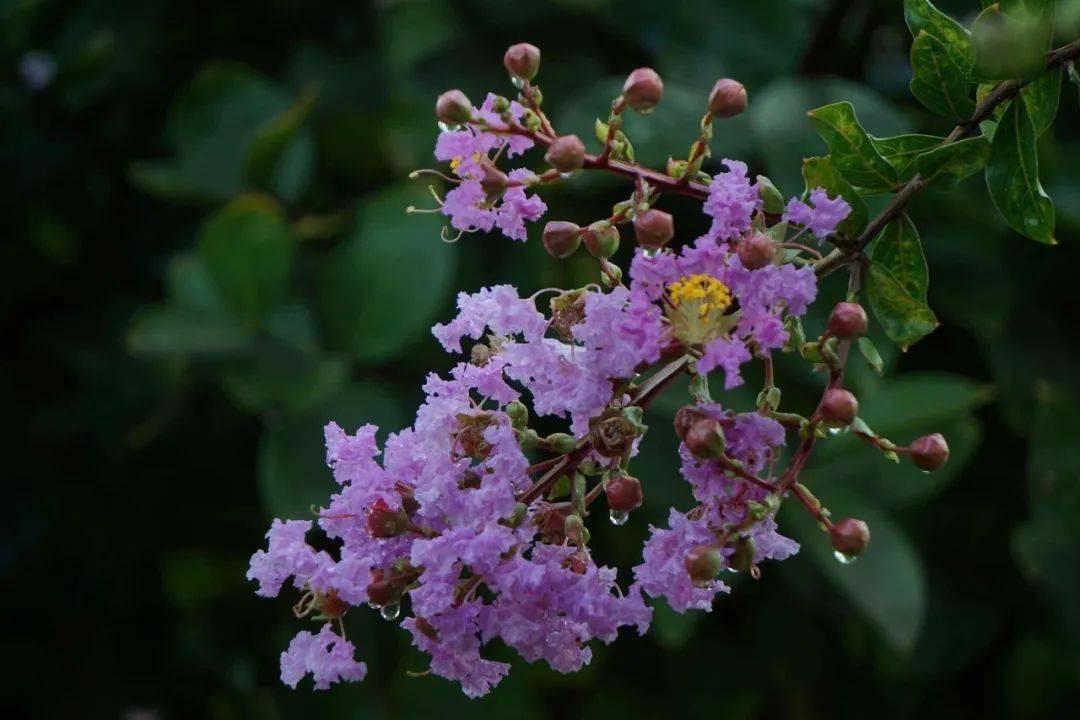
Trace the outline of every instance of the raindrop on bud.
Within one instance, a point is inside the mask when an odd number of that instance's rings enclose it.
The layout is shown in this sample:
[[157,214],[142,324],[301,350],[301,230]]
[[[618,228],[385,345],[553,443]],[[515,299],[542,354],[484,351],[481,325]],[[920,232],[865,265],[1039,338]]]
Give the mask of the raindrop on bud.
[[857,558],[857,556],[847,555],[838,551],[834,551],[833,555],[836,560],[842,564],[846,565],[855,562]]
[[636,215],[633,225],[638,244],[648,250],[658,250],[671,240],[674,235],[673,217],[668,213],[657,209],[650,209]]
[[436,115],[438,120],[448,125],[456,125],[468,122],[472,115],[472,104],[464,93],[455,89],[443,93],[438,97],[436,105]]
[[568,173],[579,169],[583,166],[585,154],[585,146],[578,136],[572,134],[559,137],[552,141],[545,156],[546,163],[563,173]]
[[[503,57],[504,66],[509,74],[516,80],[532,80],[536,75],[540,65],[541,55],[540,50],[534,45],[527,43],[519,43],[509,47]],[[516,86],[521,87],[516,82]]]
[[660,101],[663,95],[663,83],[659,75],[652,68],[642,67],[631,72],[624,84],[623,95],[630,107],[638,113],[646,114],[654,108]]
[[387,621],[394,621],[400,616],[400,604],[395,603],[384,606],[380,608],[380,614],[383,619]]
[[636,509],[642,505],[643,495],[640,481],[636,478],[625,475],[620,475],[609,480],[604,489],[609,508],[627,513]]
[[[863,521],[852,518],[844,518],[833,525],[830,531],[830,538],[838,560],[847,563],[864,552],[870,540],[870,534],[867,524]],[[848,559],[842,561],[841,556]]]
[[616,526],[623,526],[629,521],[629,513],[613,509],[609,511],[609,519],[612,524]]
[[855,396],[850,392],[841,388],[832,388],[826,392],[821,402],[820,412],[823,418],[828,422],[846,425],[850,424],[858,414],[859,405]]

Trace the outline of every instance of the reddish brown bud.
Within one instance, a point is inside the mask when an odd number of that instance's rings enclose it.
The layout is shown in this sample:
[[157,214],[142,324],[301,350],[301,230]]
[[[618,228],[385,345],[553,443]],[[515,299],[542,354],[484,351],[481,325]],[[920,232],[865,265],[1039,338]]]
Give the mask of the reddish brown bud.
[[715,83],[709,96],[709,112],[716,117],[723,118],[731,117],[740,114],[747,108],[747,94],[744,86],[736,80],[726,78],[722,78]]
[[858,414],[859,405],[855,396],[850,392],[841,388],[832,388],[826,392],[822,400],[820,409],[822,416],[826,421],[846,425],[850,424]]
[[537,47],[528,43],[519,43],[509,47],[503,57],[504,66],[511,76],[529,80],[533,79],[536,75],[540,66],[541,54]]
[[633,225],[638,244],[646,248],[660,249],[673,238],[674,232],[673,218],[669,213],[656,209],[650,209],[636,215]]
[[757,270],[770,264],[775,256],[776,252],[775,245],[769,237],[761,233],[752,233],[741,240],[738,245],[737,254],[743,266],[750,270]]
[[629,106],[634,110],[640,113],[646,113],[653,109],[660,101],[663,95],[663,83],[659,75],[652,68],[642,67],[631,72],[624,83],[623,94]]
[[542,241],[545,248],[551,256],[557,259],[565,259],[574,254],[580,245],[581,241],[581,230],[579,226],[573,223],[565,221],[550,221],[545,226],[542,237]]
[[703,544],[692,547],[684,557],[684,566],[693,581],[697,584],[705,584],[715,579],[724,566],[723,558],[718,548]]
[[835,550],[845,556],[852,558],[861,554],[866,548],[870,539],[869,529],[865,522],[852,518],[845,518],[834,524],[830,532],[831,541]]
[[643,501],[643,494],[640,481],[636,478],[624,475],[620,475],[609,480],[604,489],[609,509],[621,512],[630,512],[640,507]]
[[685,442],[687,433],[692,425],[698,421],[708,417],[707,413],[696,405],[687,405],[680,408],[676,413],[674,419],[674,425],[675,431],[680,440]]
[[692,455],[700,459],[716,458],[723,454],[725,447],[725,440],[721,424],[715,418],[707,417],[693,423],[686,433],[684,441]]
[[910,446],[910,456],[916,466],[927,472],[937,470],[945,464],[949,457],[949,449],[945,439],[939,432],[916,439]]
[[841,302],[835,306],[828,320],[828,330],[833,336],[843,339],[857,338],[866,334],[868,323],[867,314],[860,304],[852,302]]
[[379,606],[392,605],[400,601],[404,588],[403,584],[400,580],[392,578],[386,578],[382,570],[374,570],[372,574],[372,579],[366,589],[369,600],[372,604]]
[[321,614],[331,618],[340,618],[347,612],[349,605],[342,600],[338,596],[334,590],[329,590],[320,596],[321,610]]
[[586,149],[582,141],[574,134],[556,137],[551,143],[545,156],[546,162],[554,168],[563,173],[572,172],[579,169],[583,166]]
[[484,163],[482,167],[481,186],[484,190],[489,200],[496,200],[502,196],[507,188],[508,178],[506,174],[490,163]]
[[443,93],[438,97],[436,105],[436,115],[439,121],[452,125],[461,124],[470,121],[472,114],[472,104],[464,93],[455,89]]
[[404,511],[400,509],[392,509],[380,498],[373,503],[367,518],[366,526],[372,537],[380,539],[394,537],[402,533],[408,527],[409,521]]

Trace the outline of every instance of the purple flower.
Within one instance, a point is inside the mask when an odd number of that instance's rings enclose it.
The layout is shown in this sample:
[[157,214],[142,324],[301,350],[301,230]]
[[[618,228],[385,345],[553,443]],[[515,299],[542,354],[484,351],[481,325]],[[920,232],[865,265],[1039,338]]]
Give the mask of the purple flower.
[[354,661],[354,645],[332,631],[329,624],[325,624],[317,635],[303,630],[293,638],[288,649],[281,654],[281,681],[295,690],[300,680],[308,673],[312,674],[315,690],[327,690],[332,683],[342,681],[360,681],[366,676],[366,663]]
[[703,206],[704,212],[714,218],[708,236],[719,241],[728,241],[737,237],[749,229],[752,214],[762,204],[756,188],[747,177],[747,165],[741,161],[724,159],[723,163],[729,170],[715,175],[709,187],[709,194]]
[[712,602],[717,593],[731,591],[722,581],[715,580],[702,585],[696,585],[685,568],[684,559],[688,551],[696,545],[716,543],[716,536],[703,520],[692,520],[672,507],[669,513],[669,529],[660,529],[650,526],[651,534],[643,549],[643,563],[634,568],[635,587],[654,597],[664,597],[676,612],[683,613],[688,609],[711,610]]
[[838,225],[850,214],[851,206],[840,196],[830,199],[824,189],[819,187],[812,190],[809,197],[812,206],[807,204],[796,198],[791,198],[782,217],[784,221],[805,227],[818,238],[824,238],[835,232]]
[[[536,221],[546,212],[547,206],[537,195],[527,196],[523,186],[514,186],[507,189],[496,209],[496,218],[495,223],[504,234],[511,239],[521,241],[526,241],[525,221]],[[532,174],[527,170],[519,169],[511,172],[508,177],[512,180],[521,180]]]
[[743,341],[738,339],[718,338],[705,345],[702,357],[698,359],[696,365],[699,373],[707,374],[718,367],[722,368],[725,374],[724,390],[729,390],[742,384],[743,380],[740,373],[741,365],[750,360],[751,356]]

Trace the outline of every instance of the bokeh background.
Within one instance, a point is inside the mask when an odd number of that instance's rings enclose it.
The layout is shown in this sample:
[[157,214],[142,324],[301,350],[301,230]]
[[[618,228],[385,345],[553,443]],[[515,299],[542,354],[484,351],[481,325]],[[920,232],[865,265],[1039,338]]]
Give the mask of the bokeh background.
[[[826,102],[848,98],[874,135],[949,130],[914,104],[907,91],[909,38],[899,0],[652,0],[292,2],[9,1],[0,6],[0,163],[4,177],[0,279],[4,333],[0,390],[8,509],[0,520],[5,716],[139,718],[660,717],[1066,717],[1080,697],[1080,403],[1077,271],[1080,261],[1080,108],[1075,85],[1064,86],[1057,126],[1041,142],[1042,179],[1057,204],[1060,246],[1043,247],[1014,235],[997,219],[979,175],[954,189],[928,190],[913,205],[931,266],[930,300],[943,326],[902,358],[878,338],[891,372],[882,380],[858,366],[851,375],[870,423],[899,442],[940,429],[954,450],[946,470],[926,476],[839,437],[816,456],[806,478],[835,513],[867,518],[874,534],[868,557],[841,567],[801,512],[786,512],[782,522],[805,544],[801,555],[737,586],[710,614],[677,616],[661,603],[647,638],[626,634],[571,677],[516,660],[510,678],[485,700],[468,701],[445,680],[407,675],[426,666],[403,632],[368,612],[353,612],[346,624],[371,672],[364,683],[320,693],[287,690],[277,680],[277,656],[303,623],[290,617],[291,598],[257,599],[243,573],[272,516],[303,516],[332,489],[320,446],[323,423],[374,421],[390,431],[409,423],[425,373],[450,368],[427,329],[450,316],[454,292],[508,280],[527,290],[594,279],[588,261],[550,262],[533,232],[527,245],[480,235],[442,244],[437,217],[405,215],[403,207],[435,202],[408,171],[433,164],[435,95],[457,85],[478,102],[488,89],[512,93],[499,61],[507,44],[527,39],[544,49],[540,82],[557,128],[587,137],[629,69],[649,63],[663,74],[668,92],[656,114],[626,124],[640,159],[656,165],[689,146],[711,82],[726,74],[747,84],[751,109],[717,128],[714,157],[740,157],[790,195],[801,191],[800,159],[823,152],[803,113]],[[638,473],[647,485],[647,504],[625,528],[595,523],[596,552],[629,573],[649,523],[690,500],[673,462],[672,400],[656,404]],[[617,179],[580,177],[546,194],[553,218],[596,220],[628,191]],[[804,410],[821,382],[800,363],[783,362],[785,404]],[[1059,43],[1080,34],[1080,2],[1060,2]],[[705,225],[692,205],[671,199],[682,238]],[[941,7],[970,22],[979,2],[942,0]],[[735,393],[725,403],[746,406],[753,397]],[[835,277],[819,305],[840,295]]]

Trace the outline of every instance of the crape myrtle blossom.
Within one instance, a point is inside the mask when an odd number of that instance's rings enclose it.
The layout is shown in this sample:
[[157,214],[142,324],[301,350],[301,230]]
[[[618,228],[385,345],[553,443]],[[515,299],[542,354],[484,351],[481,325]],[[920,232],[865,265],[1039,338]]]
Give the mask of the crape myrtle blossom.
[[[492,94],[477,108],[459,91],[444,92],[435,107],[443,127],[434,153],[454,173],[440,210],[460,232],[499,230],[511,239],[525,241],[527,225],[547,212],[535,191],[584,169],[608,170],[634,181],[631,195],[594,223],[553,222],[544,230],[544,247],[553,258],[566,259],[585,247],[599,268],[599,282],[569,289],[547,288],[530,295],[506,283],[457,294],[456,312],[432,328],[433,337],[457,364],[427,376],[413,424],[378,441],[379,428],[367,424],[351,432],[331,421],[325,426],[326,460],[337,487],[312,519],[274,520],[246,575],[264,598],[295,588],[294,615],[321,625],[299,631],[281,655],[281,680],[294,689],[310,673],[315,690],[363,678],[367,672],[346,632],[349,612],[367,604],[406,629],[434,675],[456,682],[470,698],[487,694],[509,673],[510,664],[490,659],[488,645],[497,641],[530,662],[542,661],[557,672],[575,672],[591,661],[593,642],[613,643],[621,630],[648,632],[654,602],[662,601],[678,612],[708,609],[733,588],[719,579],[723,570],[760,578],[762,563],[787,559],[800,549],[776,527],[776,510],[792,495],[811,513],[845,563],[867,549],[867,525],[850,517],[837,522],[797,478],[816,442],[856,418],[858,400],[842,387],[850,342],[865,339],[867,317],[853,297],[835,308],[824,333],[808,340],[801,319],[816,296],[821,253],[795,241],[806,230],[824,241],[850,213],[848,203],[823,188],[811,188],[807,203],[793,197],[776,223],[784,199],[766,177],[751,182],[746,163],[725,158],[713,176],[701,172],[714,120],[742,112],[746,90],[729,78],[717,84],[688,159],[670,161],[665,173],[638,165],[620,124],[622,111],[649,111],[662,100],[663,82],[651,68],[636,69],[596,130],[603,149],[588,157],[577,136],[559,136],[541,108],[542,96],[534,85],[540,50],[520,43],[503,60],[520,93],[515,101]],[[651,525],[637,564],[622,573],[594,557],[587,520],[604,513],[618,527],[649,500],[649,484],[667,479],[632,476],[633,462],[655,420],[645,410],[688,375],[689,397],[672,418],[686,503],[648,510],[666,525]],[[807,415],[781,410],[772,357],[778,353],[797,354],[828,375],[822,399]],[[943,437],[931,434],[903,447],[867,431],[857,435],[885,453],[906,454],[922,469],[937,469],[949,456]],[[710,228],[695,240],[676,238],[674,218],[656,205],[668,193],[699,199]],[[764,381],[754,407],[736,409],[710,392],[745,385],[744,368],[759,363]],[[548,171],[498,170],[495,162],[518,157],[536,145],[547,148]],[[638,243],[625,276],[617,263],[621,226],[633,227]],[[540,436],[535,419],[566,430]],[[780,469],[782,449],[795,437],[788,466]],[[848,413],[833,412],[825,399],[838,397]]]

